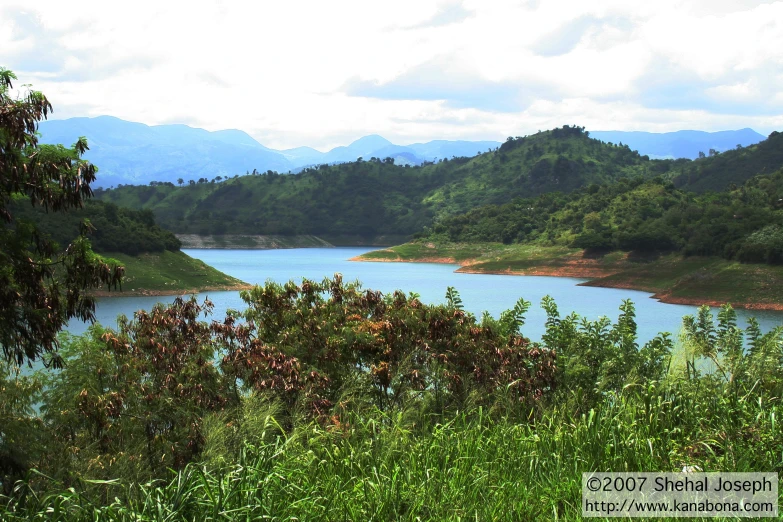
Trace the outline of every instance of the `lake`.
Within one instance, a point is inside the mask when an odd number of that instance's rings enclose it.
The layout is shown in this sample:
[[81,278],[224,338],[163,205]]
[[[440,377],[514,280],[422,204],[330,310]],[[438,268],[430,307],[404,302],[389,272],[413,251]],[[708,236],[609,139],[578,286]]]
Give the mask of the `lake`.
[[[544,332],[545,312],[539,307],[542,296],[549,295],[555,299],[562,317],[573,311],[590,319],[606,316],[615,321],[619,313],[618,309],[623,299],[630,299],[635,303],[640,345],[664,330],[676,334],[680,329],[682,316],[696,312],[695,306],[665,304],[651,298],[649,293],[631,290],[576,286],[584,279],[557,277],[468,274],[456,274],[457,265],[422,263],[398,263],[352,262],[348,259],[374,249],[366,247],[267,250],[188,249],[183,251],[228,274],[252,284],[263,284],[267,279],[282,283],[292,279],[299,283],[303,277],[319,281],[340,272],[345,282],[359,280],[364,287],[389,292],[398,289],[419,294],[424,303],[444,303],[447,286],[453,286],[459,292],[466,310],[478,315],[486,310],[497,318],[501,311],[511,308],[520,297],[532,302],[522,333],[537,341]],[[132,316],[137,309],[148,309],[158,302],[172,302],[175,296],[151,297],[104,297],[98,301],[96,315],[100,323],[115,327],[117,314]],[[220,318],[227,308],[245,309],[238,292],[204,292],[199,298],[208,297],[215,304],[214,318]],[[745,327],[745,318],[752,315],[757,317],[764,331],[783,323],[783,312],[738,310],[740,327]],[[67,331],[81,333],[87,328],[83,322],[72,322]]]

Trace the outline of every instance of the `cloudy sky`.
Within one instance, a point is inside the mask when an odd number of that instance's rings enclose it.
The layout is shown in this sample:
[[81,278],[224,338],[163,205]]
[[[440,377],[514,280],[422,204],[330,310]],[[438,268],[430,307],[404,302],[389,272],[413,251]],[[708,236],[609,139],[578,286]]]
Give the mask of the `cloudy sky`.
[[783,129],[783,1],[705,0],[448,1],[432,0],[140,1],[0,1],[0,64],[51,98],[55,118],[108,115],[149,124],[181,123],[213,130],[238,127],[273,149],[308,145],[324,150],[374,132],[400,144],[437,139],[502,139],[566,124],[584,125],[590,130],[645,130],[659,132],[684,129],[723,130],[750,127],[764,134]]

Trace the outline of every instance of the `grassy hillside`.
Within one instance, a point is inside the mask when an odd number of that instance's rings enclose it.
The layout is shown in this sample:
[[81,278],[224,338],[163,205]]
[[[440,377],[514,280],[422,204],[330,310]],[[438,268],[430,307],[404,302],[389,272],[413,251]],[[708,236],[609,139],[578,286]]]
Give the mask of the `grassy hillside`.
[[97,193],[100,199],[133,208],[152,210],[161,224],[176,233],[215,234],[314,234],[336,244],[339,238],[370,238],[380,235],[411,235],[438,218],[492,203],[504,203],[516,197],[536,195],[554,191],[568,192],[586,185],[639,176],[650,177],[668,169],[668,162],[652,162],[625,147],[610,145],[591,139],[582,128],[567,127],[522,138],[510,139],[496,150],[471,158],[454,158],[418,167],[404,167],[378,159],[310,169],[296,175],[281,176],[270,172],[261,175],[238,177],[219,183],[197,183],[180,187],[168,183],[149,186],[127,186]]
[[167,251],[144,253],[135,256],[119,253],[106,253],[107,256],[117,260],[127,271],[120,291],[100,292],[105,296],[111,296],[135,294],[148,295],[189,293],[207,290],[238,290],[250,287],[241,281],[225,274],[197,259],[192,258],[181,251]]
[[39,231],[52,238],[64,249],[78,234],[82,221],[88,220],[93,228],[89,238],[95,252],[115,260],[126,269],[121,291],[98,292],[108,296],[135,294],[177,293],[209,289],[243,288],[247,285],[236,279],[220,272],[198,260],[192,258],[180,251],[181,242],[170,232],[160,227],[155,221],[153,213],[148,210],[132,210],[109,203],[91,200],[81,209],[55,214],[47,213],[39,207],[32,207],[27,199],[17,198],[12,204],[12,210],[17,220],[35,223]]
[[783,169],[772,174],[757,176],[738,188],[722,192],[697,195],[674,188],[673,184],[659,179],[647,182],[626,180],[608,185],[595,185],[567,194],[545,194],[537,198],[519,199],[504,205],[488,205],[465,213],[444,218],[422,232],[414,242],[360,256],[359,260],[456,262],[465,265],[460,271],[572,276],[593,278],[592,285],[644,289],[669,302],[708,303],[729,302],[746,307],[783,308],[783,198]]
[[160,227],[156,222],[153,213],[148,210],[133,210],[108,203],[92,200],[88,200],[83,208],[55,214],[47,212],[39,206],[33,207],[26,198],[16,198],[10,207],[17,220],[35,223],[39,230],[64,247],[68,245],[78,234],[83,221],[88,220],[93,229],[89,237],[95,252],[119,252],[131,255],[147,252],[161,252],[165,250],[175,251],[180,248],[180,242],[172,233]]

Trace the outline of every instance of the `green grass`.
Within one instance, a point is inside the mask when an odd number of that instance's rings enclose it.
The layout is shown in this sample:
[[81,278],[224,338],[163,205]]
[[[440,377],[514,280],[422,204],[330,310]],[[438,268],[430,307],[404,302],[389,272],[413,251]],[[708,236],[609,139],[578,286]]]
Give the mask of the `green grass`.
[[360,260],[373,261],[371,260],[410,261],[449,258],[458,263],[478,263],[485,264],[509,260],[514,262],[525,261],[536,263],[543,261],[552,261],[562,256],[580,251],[564,247],[551,247],[525,244],[505,245],[498,243],[460,243],[415,241],[385,249],[369,252],[359,256]]
[[395,261],[400,259],[400,256],[395,252],[391,250],[377,250],[362,255],[359,257],[363,260],[390,260]]
[[125,276],[121,292],[112,291],[109,295],[121,295],[127,293],[160,292],[172,292],[228,288],[242,286],[243,282],[219,271],[199,260],[192,258],[181,252],[165,251],[161,253],[149,253],[136,256],[129,256],[124,254],[110,253],[105,255],[116,260],[126,268]]
[[773,436],[779,405],[742,404],[759,432],[774,437],[765,443],[720,432],[727,427],[721,419],[701,419],[677,400],[648,405],[621,396],[595,410],[574,416],[557,407],[535,421],[517,422],[475,408],[440,422],[426,422],[423,429],[414,413],[355,415],[339,429],[308,424],[282,435],[271,416],[259,428],[260,441],[246,444],[234,461],[194,464],[164,482],[132,485],[116,481],[96,485],[106,491],[105,502],[94,504],[75,489],[29,499],[26,510],[4,513],[4,520],[306,520],[310,521],[351,520],[581,520],[581,473],[587,471],[678,471],[685,465],[699,465],[706,471],[769,471],[779,468],[779,435]]
[[777,266],[746,264],[735,262],[720,262],[702,271],[693,273],[679,281],[677,285],[673,288],[672,295],[686,297],[710,292],[717,300],[729,302],[733,300],[737,302],[783,303],[783,267]]
[[695,257],[685,258],[676,254],[649,261],[632,263],[628,268],[614,275],[594,280],[589,284],[599,286],[628,286],[656,293],[662,293],[675,298],[705,300],[719,302],[761,304],[783,304],[783,267],[773,265],[747,264],[716,258]]
[[669,291],[681,282],[699,273],[716,273],[721,265],[730,263],[717,258],[699,257],[686,257],[673,254],[659,257],[654,256],[638,259],[628,258],[615,261],[614,266],[618,269],[618,273],[594,280],[591,284],[599,286],[625,286],[632,285],[636,288],[651,292],[662,292]]

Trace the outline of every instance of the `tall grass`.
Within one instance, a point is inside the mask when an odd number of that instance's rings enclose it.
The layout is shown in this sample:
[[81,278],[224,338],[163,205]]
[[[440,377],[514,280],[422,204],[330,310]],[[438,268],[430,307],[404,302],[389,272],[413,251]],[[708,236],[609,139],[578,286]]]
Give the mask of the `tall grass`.
[[[535,412],[523,421],[479,407],[445,416],[437,422],[425,423],[417,412],[401,411],[391,414],[375,411],[345,415],[339,423],[324,426],[308,422],[285,434],[271,414],[251,422],[256,429],[234,455],[219,453],[225,436],[210,434],[209,463],[192,464],[167,480],[141,485],[112,482],[82,484],[86,488],[99,488],[107,493],[107,502],[95,503],[93,495],[70,489],[39,497],[30,492],[3,514],[4,520],[544,520],[579,520],[582,471],[679,471],[684,465],[699,465],[706,471],[780,471],[783,444],[777,423],[780,405],[754,400],[739,404],[750,431],[729,432],[724,418],[704,415],[704,408],[718,408],[712,414],[728,413],[728,403],[703,404],[683,400],[682,389],[671,385],[664,390],[648,389],[607,396],[601,407],[575,417],[566,406]],[[18,484],[18,493],[24,493],[25,482]]]

